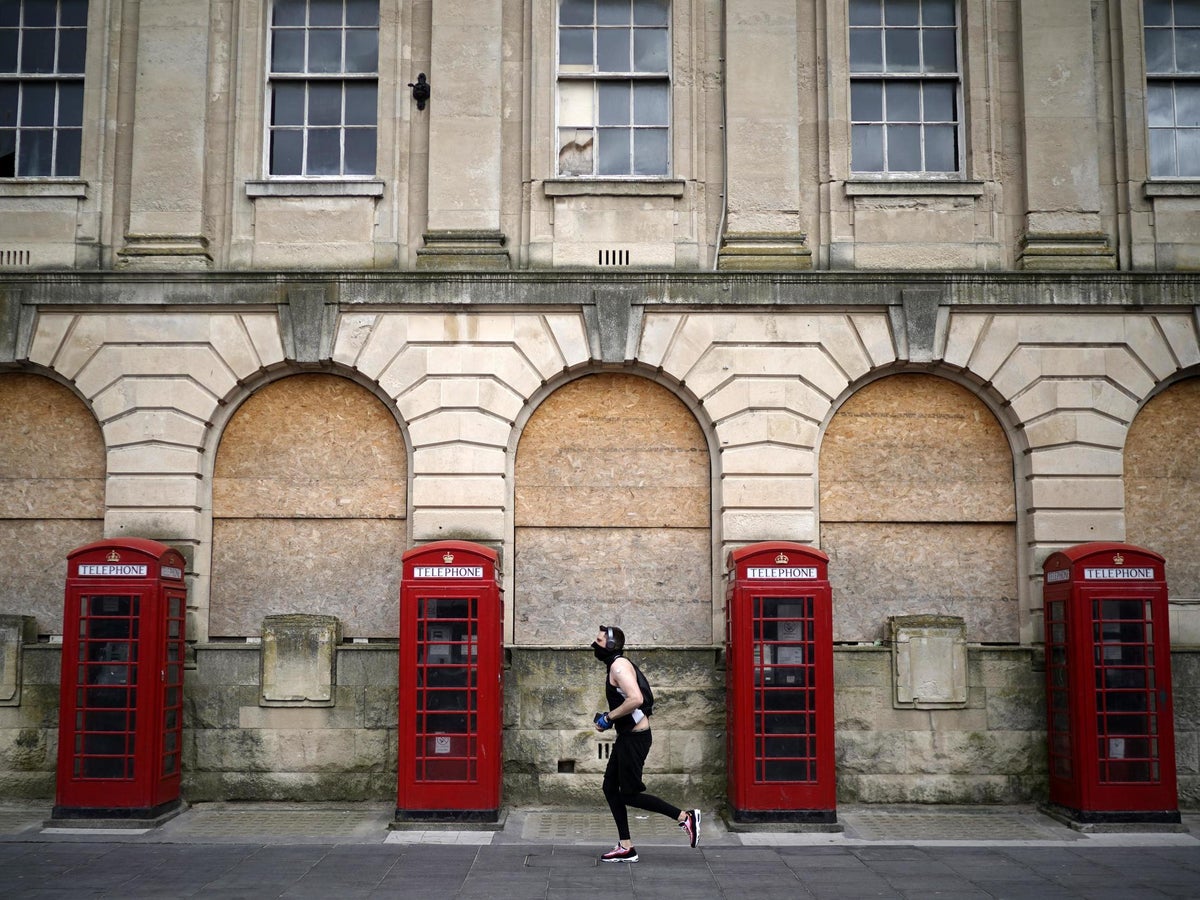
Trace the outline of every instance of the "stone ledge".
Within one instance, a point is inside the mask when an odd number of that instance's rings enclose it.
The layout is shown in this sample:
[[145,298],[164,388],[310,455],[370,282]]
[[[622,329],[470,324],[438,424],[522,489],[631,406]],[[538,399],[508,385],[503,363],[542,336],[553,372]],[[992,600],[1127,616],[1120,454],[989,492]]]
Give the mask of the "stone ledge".
[[384,192],[384,182],[379,180],[350,181],[346,180],[329,181],[289,179],[273,179],[269,180],[247,181],[245,185],[247,197],[254,199],[265,197],[381,197]]
[[662,179],[648,180],[580,178],[546,179],[542,184],[545,195],[549,197],[601,195],[616,196],[660,196],[683,197],[686,183],[682,180]]
[[1147,197],[1200,197],[1200,179],[1186,180],[1180,180],[1171,181],[1147,181],[1144,185],[1143,194]]
[[26,179],[0,180],[0,198],[12,197],[57,197],[86,198],[89,186],[87,181],[80,179],[49,179]]
[[981,181],[923,179],[888,180],[858,179],[845,181],[844,186],[846,196],[967,196],[974,197],[983,196],[985,189],[985,182]]

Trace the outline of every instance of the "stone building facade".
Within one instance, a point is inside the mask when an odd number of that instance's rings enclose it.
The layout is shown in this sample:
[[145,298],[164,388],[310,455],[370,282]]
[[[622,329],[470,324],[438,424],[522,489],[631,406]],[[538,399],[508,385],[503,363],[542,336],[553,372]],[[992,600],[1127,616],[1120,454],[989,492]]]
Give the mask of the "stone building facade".
[[[1052,551],[1090,540],[1130,541],[1164,554],[1170,588],[1180,802],[1200,803],[1200,87],[1200,2],[1192,0],[215,0],[22,0],[0,6],[0,537],[0,795],[46,797],[53,793],[66,552],[100,537],[145,536],[180,549],[189,563],[184,788],[186,799],[387,799],[395,796],[399,558],[407,548],[447,537],[481,542],[500,552],[505,594],[504,802],[594,803],[604,755],[590,721],[602,698],[597,667],[585,649],[599,621],[622,625],[659,698],[653,777],[664,793],[719,803],[725,791],[724,561],[729,550],[766,539],[809,543],[829,553],[833,596],[838,797],[863,802],[1026,802],[1044,799],[1046,778],[1040,566]],[[961,618],[967,658],[963,701],[931,709],[898,700],[892,619],[918,614]],[[272,702],[264,692],[280,653],[305,653],[305,641],[276,641],[277,616],[337,617],[326,704]]]

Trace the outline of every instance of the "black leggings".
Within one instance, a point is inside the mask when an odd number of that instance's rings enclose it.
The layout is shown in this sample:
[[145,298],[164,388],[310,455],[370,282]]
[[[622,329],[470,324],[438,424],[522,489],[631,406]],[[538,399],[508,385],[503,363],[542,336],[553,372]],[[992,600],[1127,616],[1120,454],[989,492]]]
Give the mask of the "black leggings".
[[645,792],[645,786],[641,780],[642,769],[652,742],[650,731],[618,735],[606,771],[603,784],[603,792],[615,822],[620,840],[631,839],[627,808],[632,807],[662,814],[677,820],[682,810],[653,795]]

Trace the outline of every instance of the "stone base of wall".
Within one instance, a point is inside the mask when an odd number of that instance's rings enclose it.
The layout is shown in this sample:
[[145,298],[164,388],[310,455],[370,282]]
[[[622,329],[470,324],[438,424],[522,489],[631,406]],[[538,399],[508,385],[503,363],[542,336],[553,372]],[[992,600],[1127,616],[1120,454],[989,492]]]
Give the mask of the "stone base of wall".
[[[394,644],[342,645],[338,650],[334,707],[261,707],[259,645],[209,644],[196,647],[196,667],[187,671],[183,794],[187,801],[392,801],[396,795],[397,656]],[[1044,801],[1047,789],[1042,675],[1031,647],[971,647],[968,656],[968,701],[964,709],[894,709],[891,684],[892,658],[888,647],[835,648],[835,719],[839,801],[845,803],[1023,803]],[[603,669],[586,650],[512,648],[505,677],[503,802],[507,805],[597,806],[609,737],[596,734],[591,716],[603,706]],[[722,805],[725,797],[725,671],[716,649],[662,649],[630,654],[647,673],[656,693],[655,740],[645,779],[651,791],[678,805]],[[0,797],[35,799],[53,798],[59,703],[59,645],[26,644],[20,706],[0,708]],[[1173,652],[1177,766],[1181,809],[1200,809],[1200,651],[1190,648]]]

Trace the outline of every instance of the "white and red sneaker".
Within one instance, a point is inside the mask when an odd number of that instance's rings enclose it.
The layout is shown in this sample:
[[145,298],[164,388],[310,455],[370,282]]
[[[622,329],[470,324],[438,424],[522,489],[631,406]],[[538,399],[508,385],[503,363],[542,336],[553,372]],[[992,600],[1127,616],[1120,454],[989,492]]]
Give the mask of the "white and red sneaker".
[[700,827],[702,816],[700,809],[693,809],[688,811],[685,820],[679,823],[680,828],[683,829],[688,836],[691,849],[697,847],[700,839]]
[[625,848],[618,844],[611,850],[603,854],[600,858],[602,861],[611,863],[624,862],[637,863],[639,858],[635,847]]

